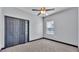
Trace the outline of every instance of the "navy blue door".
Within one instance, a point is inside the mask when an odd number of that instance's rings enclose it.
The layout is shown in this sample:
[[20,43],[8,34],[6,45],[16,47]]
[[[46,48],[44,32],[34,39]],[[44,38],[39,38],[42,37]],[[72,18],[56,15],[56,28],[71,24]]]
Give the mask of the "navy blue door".
[[[27,21],[20,19],[11,17],[7,17],[6,15],[5,20],[5,47],[8,47],[13,46],[19,44],[21,44],[27,42],[28,38],[28,31],[25,30],[28,30],[28,26],[25,26],[29,24],[25,22],[27,22]],[[27,36],[26,34],[27,32]]]
[[11,20],[10,18],[6,18],[5,21],[5,28],[6,26],[5,31],[6,32],[5,35],[6,33],[5,37],[6,35],[5,41],[6,45],[5,43],[6,47],[8,47],[13,45],[14,36],[14,32],[13,34],[14,31],[13,27],[14,29],[14,20],[13,19]]
[[25,34],[24,36],[25,32],[25,21],[24,20],[20,20],[19,24],[20,22],[19,26],[20,24],[19,29],[19,35],[20,33],[19,38],[19,42],[20,44],[25,43]]

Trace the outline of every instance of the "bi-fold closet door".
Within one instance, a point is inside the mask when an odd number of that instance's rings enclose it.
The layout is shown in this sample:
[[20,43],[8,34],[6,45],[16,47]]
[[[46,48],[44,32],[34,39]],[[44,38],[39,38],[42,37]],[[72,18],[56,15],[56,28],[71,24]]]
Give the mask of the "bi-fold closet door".
[[21,44],[27,42],[28,38],[28,21],[27,21],[17,18],[10,17],[6,16],[5,19],[5,47],[8,47],[13,46],[19,44]]

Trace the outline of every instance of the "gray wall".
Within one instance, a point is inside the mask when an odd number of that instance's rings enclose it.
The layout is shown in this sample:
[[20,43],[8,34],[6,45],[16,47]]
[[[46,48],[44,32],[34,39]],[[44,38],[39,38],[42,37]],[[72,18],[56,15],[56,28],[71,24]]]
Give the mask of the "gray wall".
[[78,49],[79,47],[79,6],[78,8]]
[[4,47],[4,19],[3,21],[4,18],[3,17],[2,8],[0,8],[0,49]]
[[29,20],[30,22],[30,31],[29,29],[30,33],[30,40],[32,40],[42,37],[43,32],[42,31],[42,18],[38,17],[39,16],[31,15],[30,13],[22,11],[22,10],[15,8],[9,7],[11,8],[7,7],[5,8],[0,8],[0,48],[3,48],[4,46],[4,39],[5,41],[4,36],[4,28],[5,30],[4,25],[4,17],[5,15],[14,17],[19,18],[26,19],[24,20]]
[[[59,12],[47,17],[44,19],[44,37],[50,38],[55,40],[63,42],[68,43],[75,45],[78,45],[78,22],[77,24],[78,20],[78,8],[70,8],[61,12]],[[46,28],[45,24],[46,26],[46,21],[48,21],[49,20],[54,20],[55,22],[56,31],[55,35],[46,34]]]

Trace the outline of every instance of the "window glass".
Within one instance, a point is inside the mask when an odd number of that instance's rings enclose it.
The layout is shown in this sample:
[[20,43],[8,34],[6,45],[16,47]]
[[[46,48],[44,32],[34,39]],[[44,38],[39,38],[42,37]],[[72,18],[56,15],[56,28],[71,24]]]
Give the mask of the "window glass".
[[54,21],[47,21],[46,25],[47,29],[46,33],[47,31],[47,34],[54,34],[55,30]]

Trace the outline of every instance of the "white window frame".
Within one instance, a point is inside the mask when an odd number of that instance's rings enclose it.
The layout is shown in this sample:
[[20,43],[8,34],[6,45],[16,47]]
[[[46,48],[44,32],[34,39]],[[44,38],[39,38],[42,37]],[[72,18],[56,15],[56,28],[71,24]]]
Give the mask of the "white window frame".
[[[52,19],[51,21],[47,21],[46,24],[46,34],[49,34],[54,35],[55,33],[55,23]],[[49,29],[48,30],[48,28],[49,28]],[[49,32],[49,30],[50,30],[50,31]],[[51,32],[51,30],[52,30],[52,31]]]

